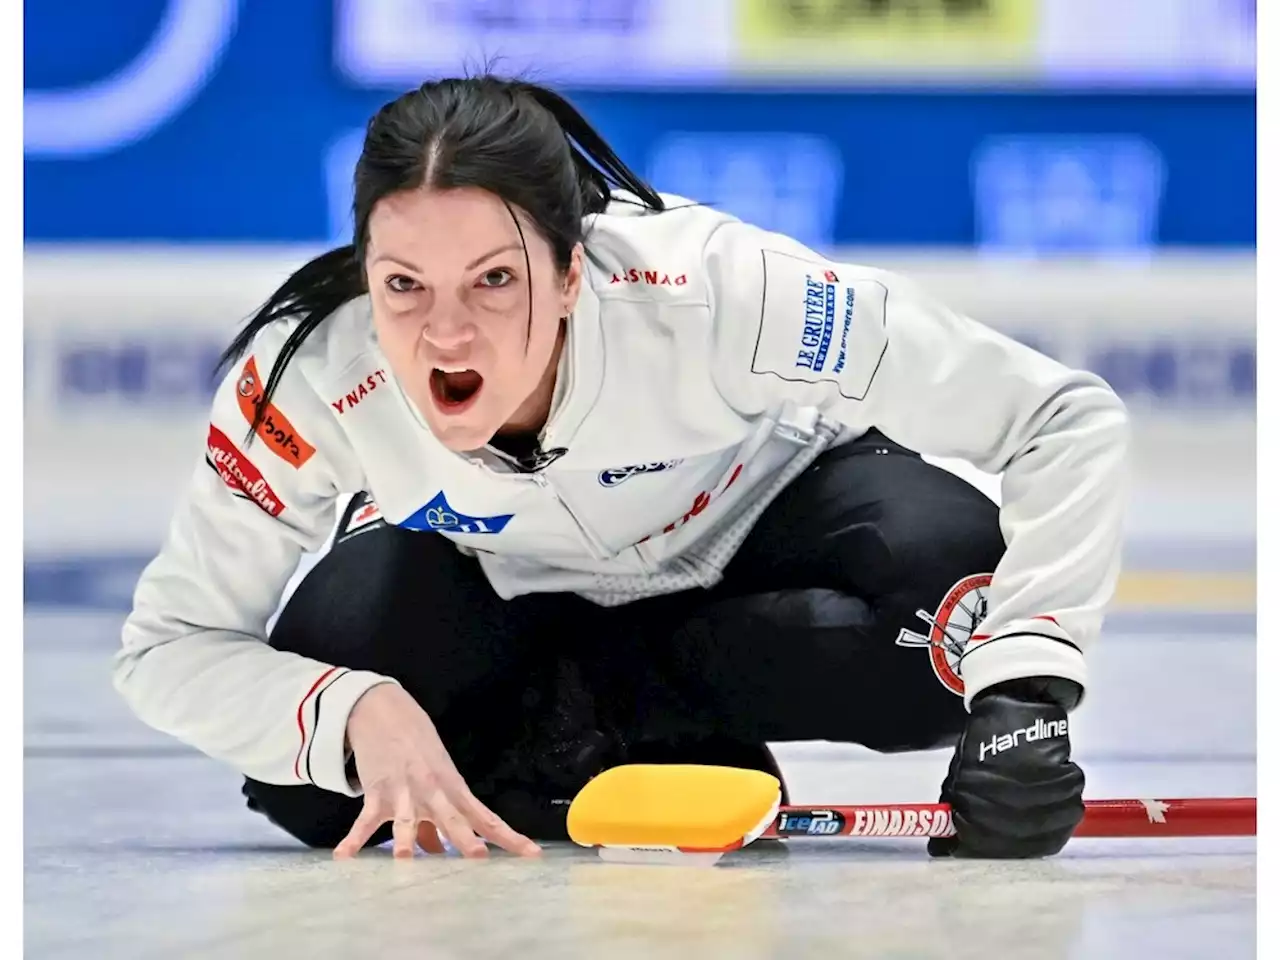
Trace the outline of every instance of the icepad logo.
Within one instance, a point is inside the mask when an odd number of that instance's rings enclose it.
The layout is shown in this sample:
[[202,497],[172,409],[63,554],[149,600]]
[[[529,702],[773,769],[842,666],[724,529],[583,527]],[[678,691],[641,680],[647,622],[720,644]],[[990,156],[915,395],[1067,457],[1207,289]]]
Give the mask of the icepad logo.
[[502,531],[514,515],[503,515],[484,517],[469,516],[458,511],[448,503],[442,490],[420,509],[399,524],[402,528],[418,531],[428,531],[477,535],[482,534],[496,534]]
[[230,39],[238,19],[240,0],[170,0],[158,28],[147,46],[125,66],[109,76],[88,85],[65,89],[23,91],[24,150],[27,155],[52,156],[84,156],[110,152],[146,137],[186,107],[207,84]]
[[812,810],[793,810],[779,814],[777,825],[777,833],[781,836],[831,836],[839,834],[844,828],[846,821],[840,813],[827,809],[816,809]]

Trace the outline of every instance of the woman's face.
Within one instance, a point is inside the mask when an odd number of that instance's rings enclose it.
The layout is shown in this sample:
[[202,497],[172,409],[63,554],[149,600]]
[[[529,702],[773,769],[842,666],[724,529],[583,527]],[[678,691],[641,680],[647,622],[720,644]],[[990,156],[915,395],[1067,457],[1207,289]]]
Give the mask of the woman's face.
[[[560,320],[573,312],[582,277],[582,246],[576,244],[568,271],[559,273],[549,245],[523,211],[476,187],[441,191],[413,190],[389,196],[376,203],[369,218],[366,270],[377,340],[400,384],[437,438],[454,451],[474,450],[487,444],[500,429],[538,429],[547,416],[562,342]],[[510,214],[520,217],[520,231]]]

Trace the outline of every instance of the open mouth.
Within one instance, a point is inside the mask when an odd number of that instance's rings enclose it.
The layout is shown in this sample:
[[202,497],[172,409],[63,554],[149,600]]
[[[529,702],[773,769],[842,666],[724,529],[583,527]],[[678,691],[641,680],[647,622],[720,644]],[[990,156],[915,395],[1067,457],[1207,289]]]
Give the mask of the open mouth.
[[444,371],[436,367],[431,373],[430,380],[432,394],[439,408],[452,413],[460,412],[474,401],[483,386],[483,377],[476,371],[469,369],[458,371]]

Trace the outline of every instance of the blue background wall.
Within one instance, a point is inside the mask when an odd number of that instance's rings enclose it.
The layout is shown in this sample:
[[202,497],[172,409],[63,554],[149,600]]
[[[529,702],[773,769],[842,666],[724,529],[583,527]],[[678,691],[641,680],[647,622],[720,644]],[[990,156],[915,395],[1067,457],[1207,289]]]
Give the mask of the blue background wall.
[[[816,244],[920,245],[1031,244],[1039,247],[1252,246],[1255,242],[1255,99],[1252,91],[871,89],[864,87],[825,90],[599,89],[568,92],[631,164],[654,177],[659,187],[727,205]],[[108,240],[324,242],[340,233],[342,198],[335,169],[349,170],[353,144],[369,114],[399,91],[361,88],[335,66],[333,4],[312,0],[252,0],[242,4],[236,31],[205,86],[186,107],[139,142],[96,156],[26,156],[26,235],[31,241]],[[129,0],[123,3],[66,0],[58,4],[26,2],[26,86],[44,91],[89,83],[129,62],[148,41],[167,5],[165,0]],[[1068,227],[1036,222],[1011,237],[1002,209],[1067,188],[1080,208],[1097,212]],[[1137,226],[1117,237],[1100,226],[1103,211],[1121,209]],[[1050,182],[1064,161],[1081,174],[1073,185]]]

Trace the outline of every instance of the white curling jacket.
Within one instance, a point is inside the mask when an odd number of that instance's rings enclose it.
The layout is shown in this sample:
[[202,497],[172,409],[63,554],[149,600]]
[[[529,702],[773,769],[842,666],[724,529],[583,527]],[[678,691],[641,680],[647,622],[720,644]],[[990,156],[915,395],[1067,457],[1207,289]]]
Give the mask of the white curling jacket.
[[762,510],[825,449],[875,428],[925,455],[962,459],[1001,478],[1001,525],[1008,549],[989,587],[987,609],[962,659],[965,697],[1006,679],[1047,673],[1086,683],[1084,652],[1095,640],[1118,574],[1128,426],[1122,403],[1099,377],[1064,366],[941,305],[900,275],[830,260],[785,237],[752,227],[716,210],[667,197],[674,209],[657,215],[620,202],[588,223],[586,273],[560,369],[556,400],[541,448],[566,451],[536,473],[522,471],[493,449],[457,455],[437,442],[399,386],[375,338],[367,296],[341,307],[313,333],[288,367],[257,435],[245,443],[256,400],[292,322],[266,329],[220,386],[212,407],[206,459],[197,465],[161,551],[140,580],[114,668],[114,685],[141,719],[258,780],[360,794],[345,772],[344,734],[349,711],[365,690],[390,678],[271,649],[264,634],[303,552],[325,548],[342,495],[368,489],[388,522],[447,537],[475,554],[498,595],[571,590],[605,605],[713,583]]

